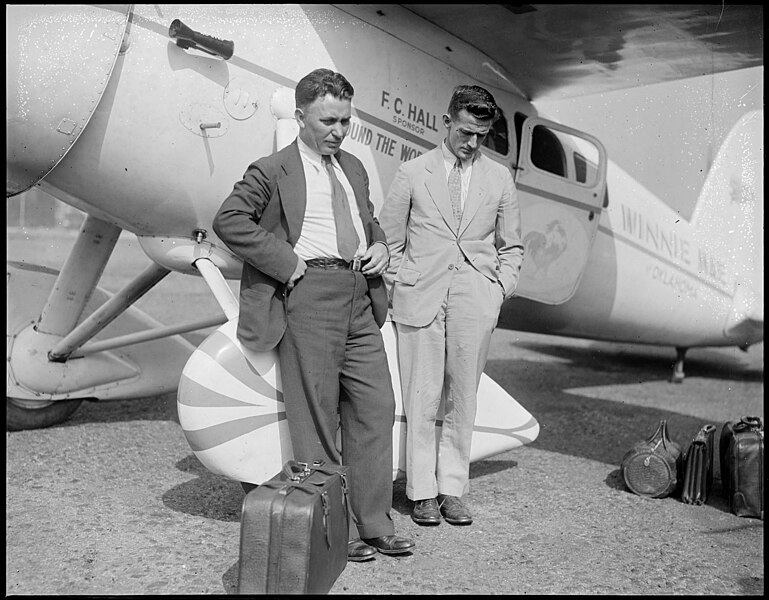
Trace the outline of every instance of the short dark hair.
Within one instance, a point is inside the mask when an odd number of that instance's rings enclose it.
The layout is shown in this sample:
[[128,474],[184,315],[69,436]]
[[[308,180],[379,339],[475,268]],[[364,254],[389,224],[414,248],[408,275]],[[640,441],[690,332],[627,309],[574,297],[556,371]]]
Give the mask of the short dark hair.
[[329,94],[336,98],[343,100],[351,99],[354,95],[354,88],[344,76],[329,69],[320,69],[314,70],[302,78],[298,83],[295,90],[295,103],[298,108],[302,108],[311,104],[316,100]]
[[449,115],[452,119],[456,119],[460,111],[465,109],[476,118],[486,120],[486,119],[495,120],[498,114],[498,107],[492,94],[482,87],[475,85],[460,85],[455,87],[449,104],[448,111]]

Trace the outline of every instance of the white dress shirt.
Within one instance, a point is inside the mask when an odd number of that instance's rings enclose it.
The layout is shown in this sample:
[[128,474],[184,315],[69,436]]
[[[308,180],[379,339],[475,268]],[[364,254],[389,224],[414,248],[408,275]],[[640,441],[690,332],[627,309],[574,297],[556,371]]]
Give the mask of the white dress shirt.
[[[460,170],[461,176],[461,199],[460,204],[463,210],[468,191],[472,170],[472,165],[477,155],[476,153],[472,160],[461,160],[461,166]],[[457,161],[458,157],[453,154],[444,141],[441,146],[446,172],[447,182],[451,171]]]
[[[336,240],[336,227],[334,219],[332,203],[332,185],[328,174],[322,162],[321,155],[304,143],[301,138],[297,138],[306,181],[307,194],[305,214],[301,233],[294,248],[295,253],[304,260],[323,257],[340,257]],[[355,256],[360,257],[365,253],[367,245],[365,233],[353,189],[334,156],[332,156],[331,161],[337,177],[345,191],[351,211],[353,223],[359,239],[359,245]]]

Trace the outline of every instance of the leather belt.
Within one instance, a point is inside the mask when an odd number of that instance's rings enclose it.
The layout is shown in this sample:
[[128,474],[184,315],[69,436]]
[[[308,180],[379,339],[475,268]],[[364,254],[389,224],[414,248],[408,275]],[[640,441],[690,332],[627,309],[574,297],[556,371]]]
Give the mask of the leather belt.
[[329,269],[349,270],[360,271],[362,265],[360,259],[357,258],[350,262],[344,260],[340,258],[330,257],[323,257],[306,260],[305,263],[308,268]]

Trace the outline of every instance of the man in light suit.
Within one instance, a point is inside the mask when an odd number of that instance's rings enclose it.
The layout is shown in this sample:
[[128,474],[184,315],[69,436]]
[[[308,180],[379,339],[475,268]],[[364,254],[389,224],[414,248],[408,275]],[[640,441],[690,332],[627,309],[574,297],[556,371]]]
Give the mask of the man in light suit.
[[[244,263],[241,281],[238,338],[243,345],[257,352],[277,348],[287,417],[295,460],[308,463],[318,460],[349,466],[350,506],[356,524],[350,526],[349,560],[358,561],[372,559],[379,552],[392,555],[407,552],[414,546],[413,540],[395,535],[390,513],[392,498],[392,434],[395,406],[392,384],[380,329],[387,315],[387,295],[381,277],[390,258],[384,234],[374,217],[365,168],[357,158],[339,148],[350,126],[352,86],[341,74],[319,68],[300,80],[296,88],[296,119],[300,128],[298,139],[287,147],[251,164],[215,216],[213,230]],[[341,452],[336,446],[338,426],[341,430]]]
[[[516,289],[523,258],[520,212],[514,182],[508,169],[478,152],[498,113],[493,95],[479,86],[457,86],[443,120],[447,133],[444,142],[437,148],[401,165],[397,172],[378,218],[389,243],[391,258],[385,278],[391,296],[392,318],[396,327],[403,402],[407,420],[406,495],[415,502],[411,519],[422,525],[439,524],[442,516],[450,524],[465,525],[472,523],[472,514],[461,498],[468,490],[471,441],[476,410],[478,384],[485,365],[490,341],[503,300],[510,297]],[[440,437],[436,441],[436,422],[442,404],[444,413]]]

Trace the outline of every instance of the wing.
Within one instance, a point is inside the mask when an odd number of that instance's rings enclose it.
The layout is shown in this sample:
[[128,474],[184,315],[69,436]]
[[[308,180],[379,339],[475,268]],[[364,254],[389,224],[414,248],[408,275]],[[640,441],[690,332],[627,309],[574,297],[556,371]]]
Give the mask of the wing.
[[402,5],[408,10],[484,53],[502,69],[500,75],[515,83],[515,87],[532,101],[573,97],[763,65],[763,6],[715,3],[710,5],[642,4],[552,4],[518,5],[424,4]]

